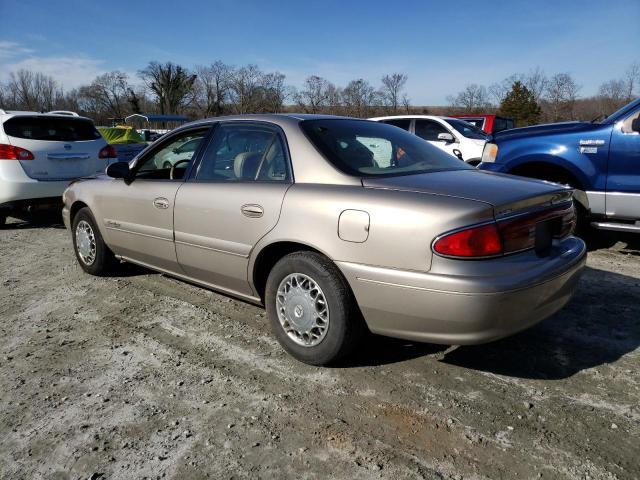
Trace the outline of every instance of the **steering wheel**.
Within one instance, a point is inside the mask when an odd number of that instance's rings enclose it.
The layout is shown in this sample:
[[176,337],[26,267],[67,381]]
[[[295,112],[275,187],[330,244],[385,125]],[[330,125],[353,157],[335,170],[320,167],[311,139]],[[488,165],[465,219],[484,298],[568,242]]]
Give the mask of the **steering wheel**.
[[177,166],[183,163],[187,163],[191,161],[191,159],[183,159],[174,163],[171,167],[169,175],[170,179],[173,180],[174,178],[174,174]]

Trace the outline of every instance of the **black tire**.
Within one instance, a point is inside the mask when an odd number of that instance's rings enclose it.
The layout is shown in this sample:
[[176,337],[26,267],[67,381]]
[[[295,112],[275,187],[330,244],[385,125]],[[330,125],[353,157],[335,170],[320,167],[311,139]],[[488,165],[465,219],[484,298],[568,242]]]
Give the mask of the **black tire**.
[[[267,280],[265,295],[265,303],[272,330],[277,340],[290,355],[302,362],[313,365],[326,365],[334,363],[348,355],[358,344],[367,330],[348,284],[338,269],[329,259],[317,253],[304,251],[289,254],[278,261],[272,269]],[[300,345],[288,335],[279,319],[277,297],[278,289],[282,281],[292,274],[301,274],[308,277],[319,286],[326,300],[329,314],[328,326],[322,340],[316,345],[310,346]]]
[[[112,273],[119,263],[112,252],[105,243],[97,226],[97,224],[89,208],[85,207],[77,212],[72,221],[72,231],[71,231],[74,249],[77,260],[83,270],[91,275],[100,276],[106,276]],[[95,252],[91,261],[90,258],[83,258],[78,246],[78,228],[80,224],[89,226],[93,235],[93,242],[95,246]]]
[[4,228],[6,224],[7,215],[3,213],[0,213],[0,229]]

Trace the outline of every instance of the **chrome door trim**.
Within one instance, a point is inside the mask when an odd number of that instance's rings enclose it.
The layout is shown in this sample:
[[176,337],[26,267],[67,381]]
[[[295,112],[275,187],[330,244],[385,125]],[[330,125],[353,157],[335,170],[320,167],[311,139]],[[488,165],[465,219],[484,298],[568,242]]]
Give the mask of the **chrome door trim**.
[[51,160],[85,160],[91,158],[90,154],[82,153],[48,153],[47,158]]

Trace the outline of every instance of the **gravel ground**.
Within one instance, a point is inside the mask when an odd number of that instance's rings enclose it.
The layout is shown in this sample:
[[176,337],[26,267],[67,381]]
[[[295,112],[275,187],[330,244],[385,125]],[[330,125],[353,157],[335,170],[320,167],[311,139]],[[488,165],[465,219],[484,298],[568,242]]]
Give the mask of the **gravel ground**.
[[374,337],[348,363],[338,368],[314,368],[297,362],[284,354],[271,336],[263,309],[142,269],[128,268],[117,278],[94,278],[83,273],[74,259],[68,232],[58,225],[15,222],[0,232],[0,477],[4,479],[193,478],[427,478],[553,478],[628,479],[640,477],[640,242],[631,238],[608,249],[592,251],[575,299],[563,310],[535,328],[508,339],[478,347],[442,347]]

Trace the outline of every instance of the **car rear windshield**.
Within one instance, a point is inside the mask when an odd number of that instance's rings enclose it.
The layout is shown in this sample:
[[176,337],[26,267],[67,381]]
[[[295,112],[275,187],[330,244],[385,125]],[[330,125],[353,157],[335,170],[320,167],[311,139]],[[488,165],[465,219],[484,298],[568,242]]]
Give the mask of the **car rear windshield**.
[[61,141],[83,141],[99,139],[101,136],[91,121],[85,119],[57,117],[53,116],[16,116],[7,120],[4,124],[5,133],[9,136],[18,138],[34,140]]
[[468,119],[457,119],[449,118],[445,120],[464,137],[472,139],[485,140],[487,139],[487,135]]
[[386,176],[414,174],[446,170],[468,169],[472,167],[414,135],[395,127],[378,122],[350,119],[321,119],[301,121],[302,130],[321,153],[340,170],[351,175],[364,176]]

